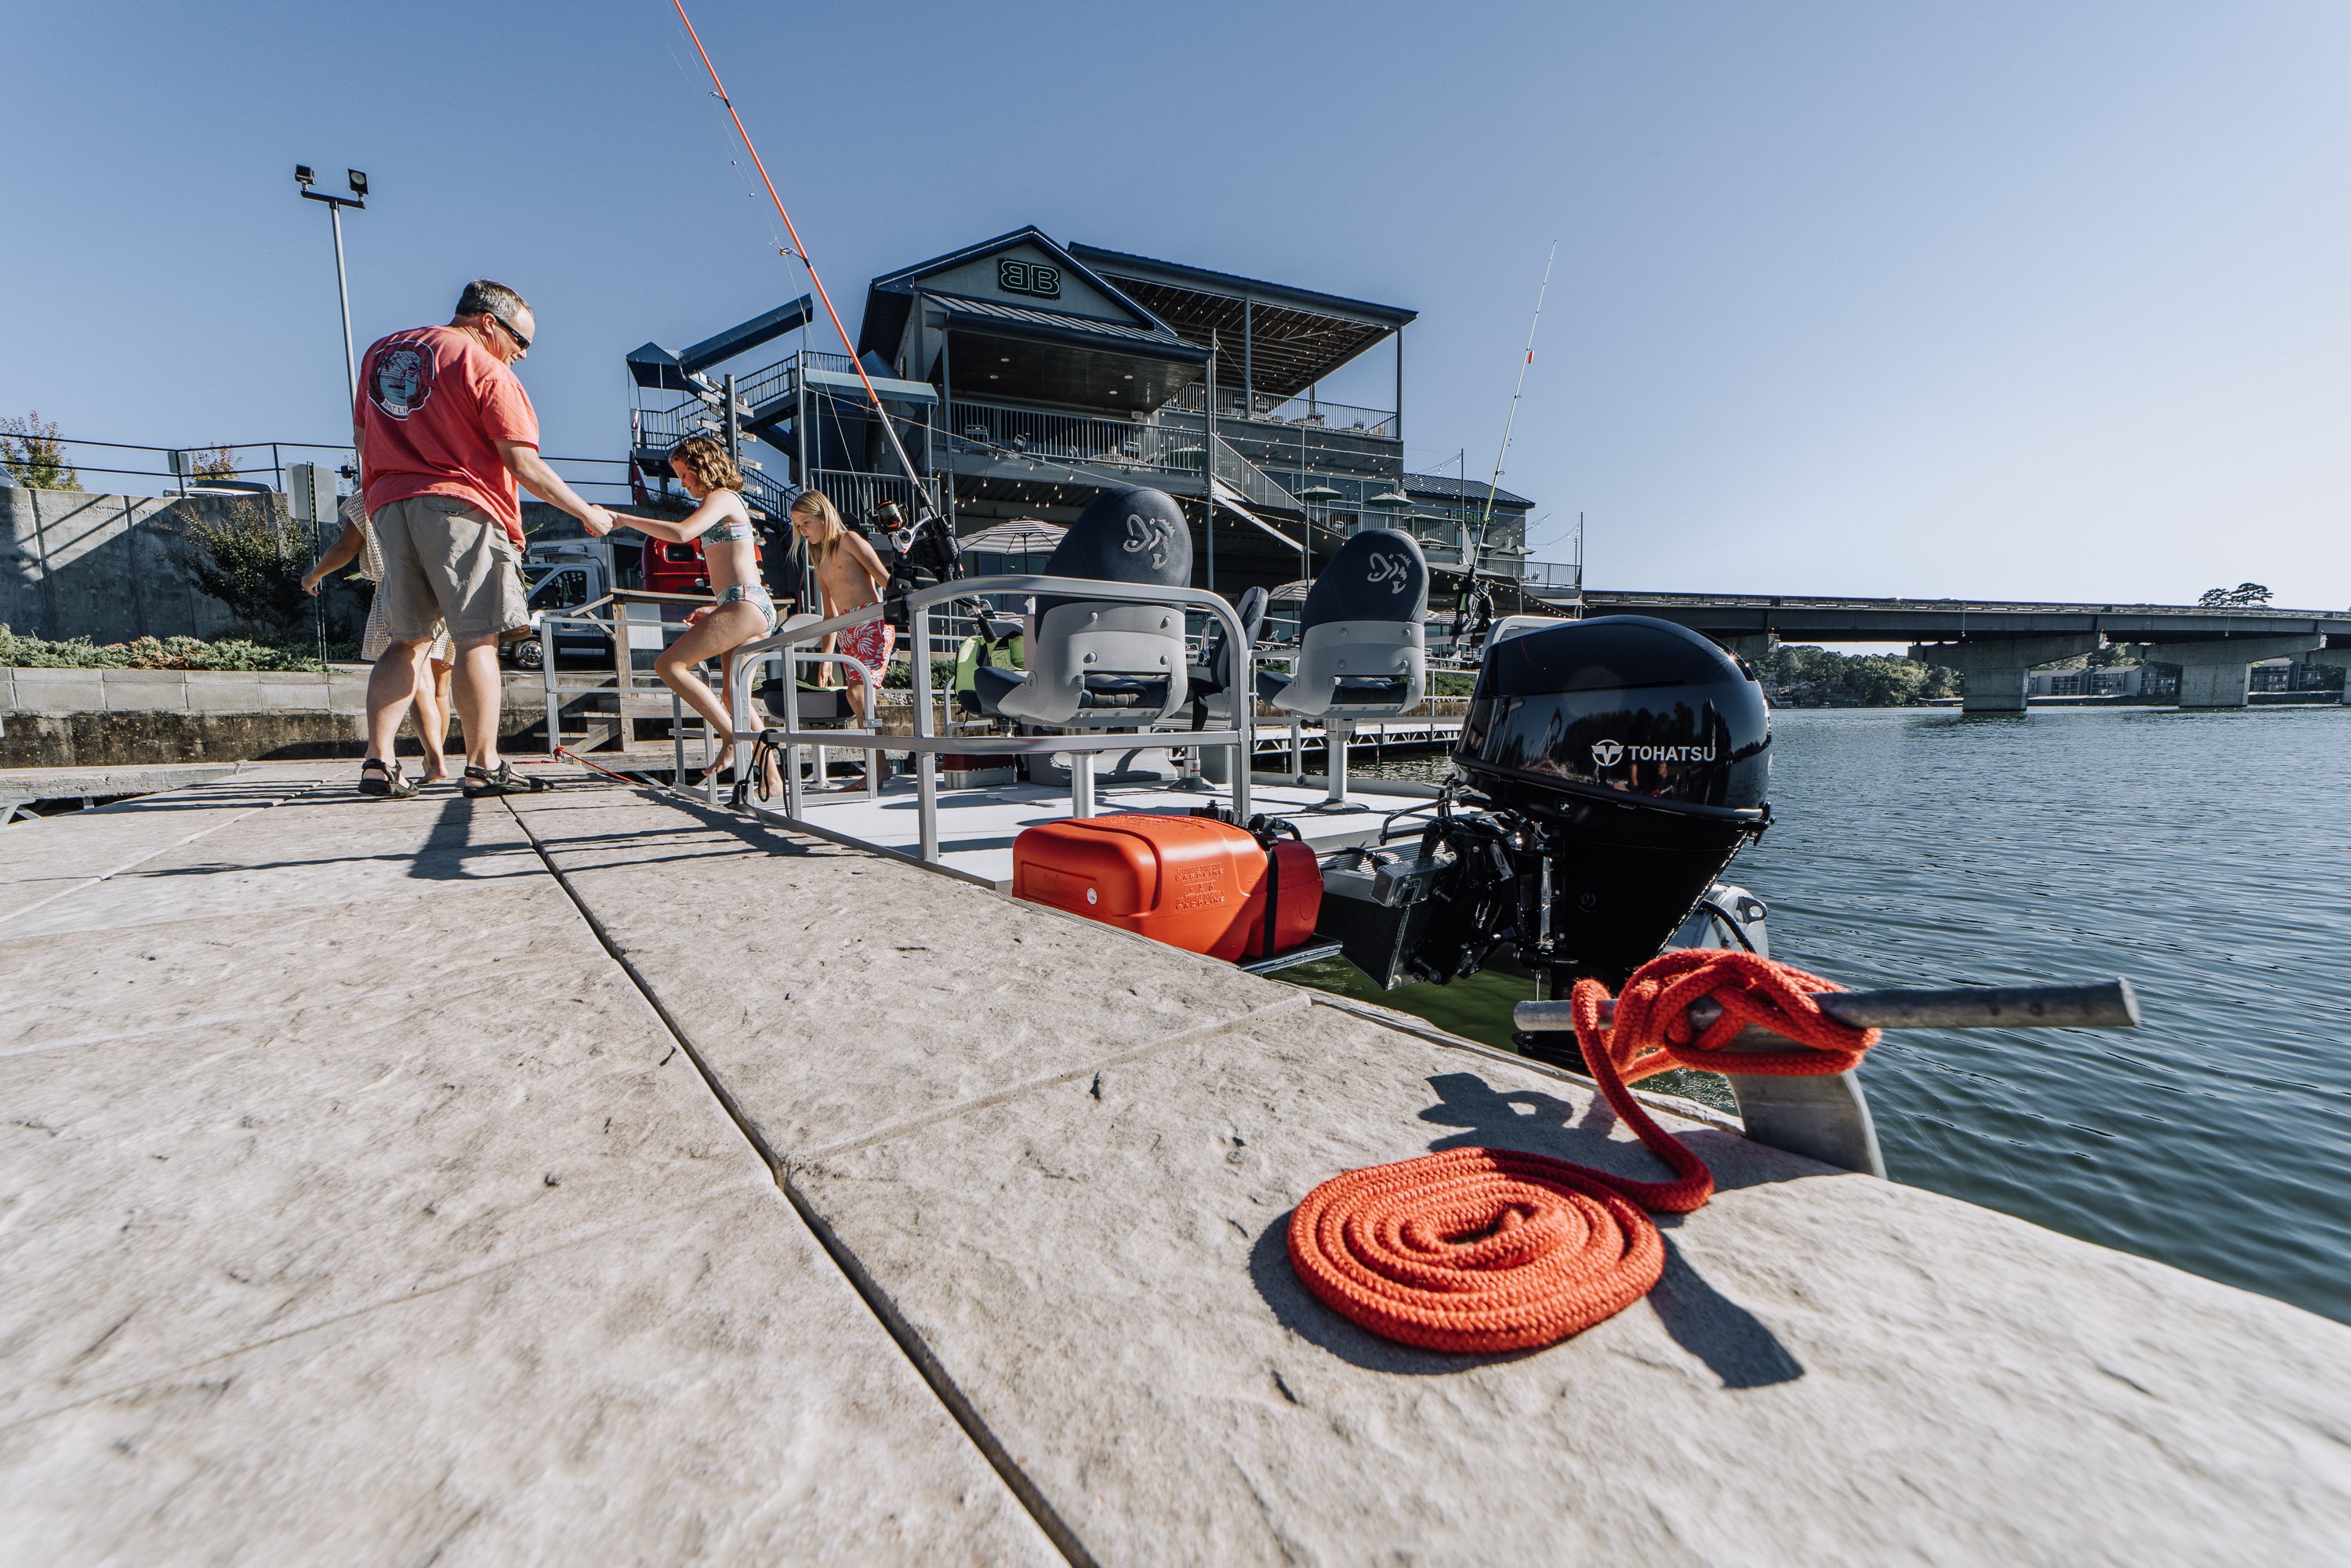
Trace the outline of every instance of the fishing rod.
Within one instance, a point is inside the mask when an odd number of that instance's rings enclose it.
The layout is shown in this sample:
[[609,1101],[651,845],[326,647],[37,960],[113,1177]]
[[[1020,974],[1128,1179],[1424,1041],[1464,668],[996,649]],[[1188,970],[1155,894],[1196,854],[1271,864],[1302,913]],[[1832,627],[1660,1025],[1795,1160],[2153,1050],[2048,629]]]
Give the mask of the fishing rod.
[[801,261],[876,414],[892,448],[911,484],[924,519],[943,522],[903,444],[890,415],[865,369],[813,262],[758,152],[681,0],[672,2],[712,80],[716,97],[726,109],[791,239],[794,256]]
[[[1491,516],[1499,488],[1499,481],[1511,442],[1516,413],[1519,408],[1526,374],[1532,362],[1535,340],[1549,279],[1556,255],[1557,244],[1554,240],[1548,256],[1531,325],[1526,348],[1518,374],[1501,442],[1479,526],[1479,543],[1481,550],[1490,524]],[[1475,560],[1470,563],[1474,574]]]

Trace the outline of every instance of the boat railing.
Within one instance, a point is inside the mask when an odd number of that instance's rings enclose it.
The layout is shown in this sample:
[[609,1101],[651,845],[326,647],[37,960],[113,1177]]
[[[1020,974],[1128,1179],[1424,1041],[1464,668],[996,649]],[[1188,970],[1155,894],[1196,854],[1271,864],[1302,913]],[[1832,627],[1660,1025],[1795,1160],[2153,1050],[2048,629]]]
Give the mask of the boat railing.
[[[938,765],[941,755],[1040,758],[1065,753],[1071,759],[1072,816],[1094,815],[1092,762],[1097,754],[1134,750],[1135,731],[1073,731],[1013,736],[959,734],[936,710],[952,706],[953,693],[935,688],[933,615],[976,595],[1010,594],[1172,606],[1201,611],[1219,622],[1235,653],[1234,691],[1254,691],[1253,650],[1230,603],[1206,591],[1040,575],[1009,574],[959,580],[915,591],[904,599],[911,623],[913,735],[804,730],[799,718],[797,665],[815,656],[821,641],[885,615],[878,603],[823,620],[795,625],[731,653],[735,769],[738,780],[750,778],[752,745],[763,741],[782,752],[785,806],[779,813],[742,792],[743,808],[760,819],[821,833],[825,830],[807,821],[800,773],[801,751],[820,746],[866,751],[868,789],[875,788],[887,752],[910,752],[915,760],[919,861],[939,865]],[[1243,821],[1250,815],[1249,759],[1254,751],[1254,705],[1238,702],[1224,727],[1186,733],[1184,745],[1229,748],[1231,810]],[[778,655],[784,659],[782,727],[753,727],[747,671],[751,661]]]

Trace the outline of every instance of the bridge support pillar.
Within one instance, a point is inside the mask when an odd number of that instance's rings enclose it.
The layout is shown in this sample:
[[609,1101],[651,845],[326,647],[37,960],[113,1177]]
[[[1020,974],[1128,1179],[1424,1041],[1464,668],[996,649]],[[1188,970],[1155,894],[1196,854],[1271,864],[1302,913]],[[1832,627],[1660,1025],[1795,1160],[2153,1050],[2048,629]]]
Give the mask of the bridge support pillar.
[[2351,706],[2351,647],[2320,649],[2309,654],[2307,662],[2314,664],[2344,671],[2346,679],[2341,701],[2346,705]]
[[2022,712],[2026,706],[2027,674],[2035,666],[2094,651],[2104,640],[2095,632],[2041,635],[1967,637],[1959,642],[1912,646],[1908,655],[1915,660],[1957,670],[1962,678],[1962,710],[1971,712]]
[[2177,664],[2181,669],[2179,705],[2182,708],[2242,708],[2248,705],[2251,664],[2275,658],[2301,656],[2319,648],[2325,640],[2317,633],[2295,636],[2225,638],[2203,642],[2164,643],[2150,647],[2149,657],[2157,662]]
[[1729,653],[1752,664],[1758,663],[1767,655],[1777,640],[1771,632],[1748,633],[1708,632],[1710,639]]

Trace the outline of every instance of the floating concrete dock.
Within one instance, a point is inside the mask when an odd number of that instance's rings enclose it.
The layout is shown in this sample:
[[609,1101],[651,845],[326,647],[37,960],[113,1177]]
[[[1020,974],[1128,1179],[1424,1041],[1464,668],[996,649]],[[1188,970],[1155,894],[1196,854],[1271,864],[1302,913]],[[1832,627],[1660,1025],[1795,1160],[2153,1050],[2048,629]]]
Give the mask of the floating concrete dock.
[[0,1559],[16,1562],[656,1563],[2335,1563],[2351,1531],[2351,1328],[1988,1211],[1762,1148],[1694,1114],[1673,1121],[1717,1169],[1721,1195],[1668,1227],[1668,1272],[1648,1300],[1564,1344],[1518,1356],[1455,1357],[1389,1345],[1325,1312],[1290,1276],[1281,1241],[1290,1207],[1338,1170],[1472,1142],[1653,1172],[1581,1082],[1385,1015],[1029,906],[963,881],[558,770],[559,789],[512,801],[360,802],[345,764],[277,766],[0,834]]

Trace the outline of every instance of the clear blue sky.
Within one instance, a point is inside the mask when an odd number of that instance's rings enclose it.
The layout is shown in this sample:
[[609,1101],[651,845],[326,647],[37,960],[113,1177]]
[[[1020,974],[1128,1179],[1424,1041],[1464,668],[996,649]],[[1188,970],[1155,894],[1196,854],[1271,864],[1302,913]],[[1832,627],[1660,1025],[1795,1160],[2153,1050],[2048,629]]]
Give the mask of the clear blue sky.
[[[1417,308],[1407,354],[1407,433],[1415,465],[1490,467],[1545,247],[1561,256],[1505,484],[1539,501],[1538,547],[1588,513],[1592,581],[1615,587],[2176,600],[2253,578],[2291,604],[2351,604],[2351,10],[2337,3],[1562,3],[1512,6],[700,4],[695,14],[852,325],[872,275],[1015,226]],[[292,163],[368,170],[378,196],[347,225],[359,335],[440,319],[467,276],[501,278],[533,298],[542,338],[525,371],[553,452],[617,455],[626,433],[622,353],[647,338],[678,345],[799,293],[664,3],[167,5],[89,0],[8,9],[0,160],[0,413],[36,407],[75,434],[162,444],[338,437],[342,370],[324,217],[293,194]]]

